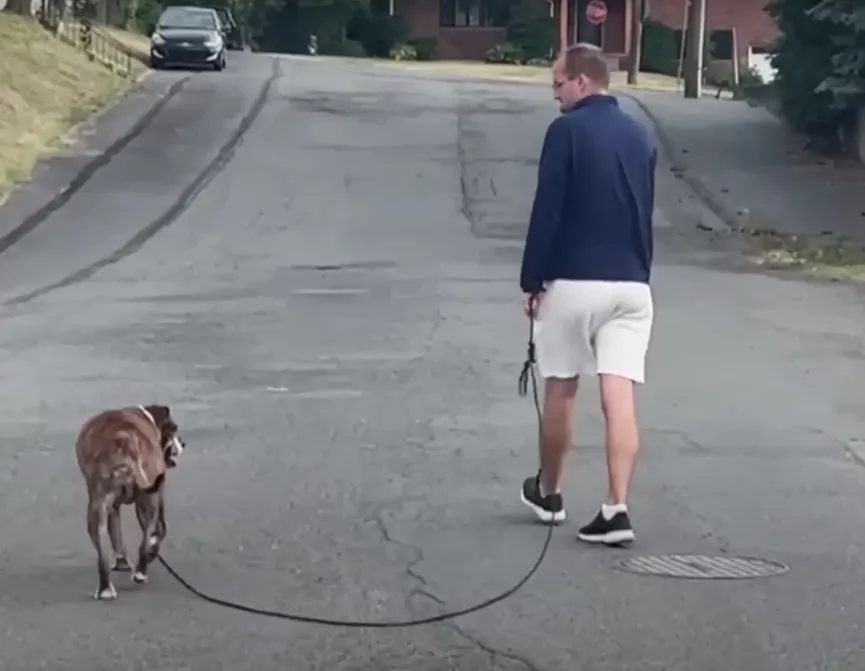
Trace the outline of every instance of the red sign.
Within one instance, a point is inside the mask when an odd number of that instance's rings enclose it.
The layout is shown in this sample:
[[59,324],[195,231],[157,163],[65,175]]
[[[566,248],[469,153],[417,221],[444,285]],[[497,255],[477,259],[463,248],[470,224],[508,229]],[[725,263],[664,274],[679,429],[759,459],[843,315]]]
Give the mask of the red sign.
[[590,0],[586,8],[586,16],[589,23],[596,25],[604,23],[607,18],[608,10],[606,3],[602,0]]

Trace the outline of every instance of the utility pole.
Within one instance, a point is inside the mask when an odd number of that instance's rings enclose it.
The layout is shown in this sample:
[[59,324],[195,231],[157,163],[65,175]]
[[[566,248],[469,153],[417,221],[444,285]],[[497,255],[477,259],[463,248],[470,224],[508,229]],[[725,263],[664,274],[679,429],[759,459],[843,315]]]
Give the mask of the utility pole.
[[631,57],[628,65],[627,84],[636,86],[641,64],[641,54],[643,23],[648,14],[648,8],[649,0],[635,0],[632,6],[631,42],[630,47]]
[[684,98],[699,99],[702,93],[702,80],[705,30],[706,0],[691,0],[687,33],[687,48],[685,57],[684,76]]

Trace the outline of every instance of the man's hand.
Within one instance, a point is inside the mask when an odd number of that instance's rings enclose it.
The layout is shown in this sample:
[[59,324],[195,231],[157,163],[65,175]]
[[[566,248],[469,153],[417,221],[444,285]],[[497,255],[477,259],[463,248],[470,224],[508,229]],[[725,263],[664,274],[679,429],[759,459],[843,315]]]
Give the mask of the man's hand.
[[538,313],[543,296],[543,293],[536,294],[524,294],[523,304],[524,314],[533,319],[537,319]]

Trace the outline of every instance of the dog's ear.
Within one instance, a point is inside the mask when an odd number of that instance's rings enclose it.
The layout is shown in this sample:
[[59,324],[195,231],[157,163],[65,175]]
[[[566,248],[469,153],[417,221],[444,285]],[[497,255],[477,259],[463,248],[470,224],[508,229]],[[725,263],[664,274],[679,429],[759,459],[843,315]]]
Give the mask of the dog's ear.
[[171,414],[169,406],[157,405],[148,405],[146,408],[153,418],[157,425],[157,426],[162,427],[170,420]]

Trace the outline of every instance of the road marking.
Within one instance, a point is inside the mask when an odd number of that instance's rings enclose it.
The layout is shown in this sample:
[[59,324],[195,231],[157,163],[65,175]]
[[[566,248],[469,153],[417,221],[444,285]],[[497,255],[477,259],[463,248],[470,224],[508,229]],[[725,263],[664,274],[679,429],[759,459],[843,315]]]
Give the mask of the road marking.
[[304,392],[300,392],[292,394],[293,398],[316,400],[333,400],[349,398],[357,398],[365,395],[363,391],[347,389],[333,389],[331,390],[320,390]]
[[367,294],[370,292],[365,289],[331,289],[324,288],[320,289],[301,289],[292,291],[294,294],[305,295],[354,295]]

